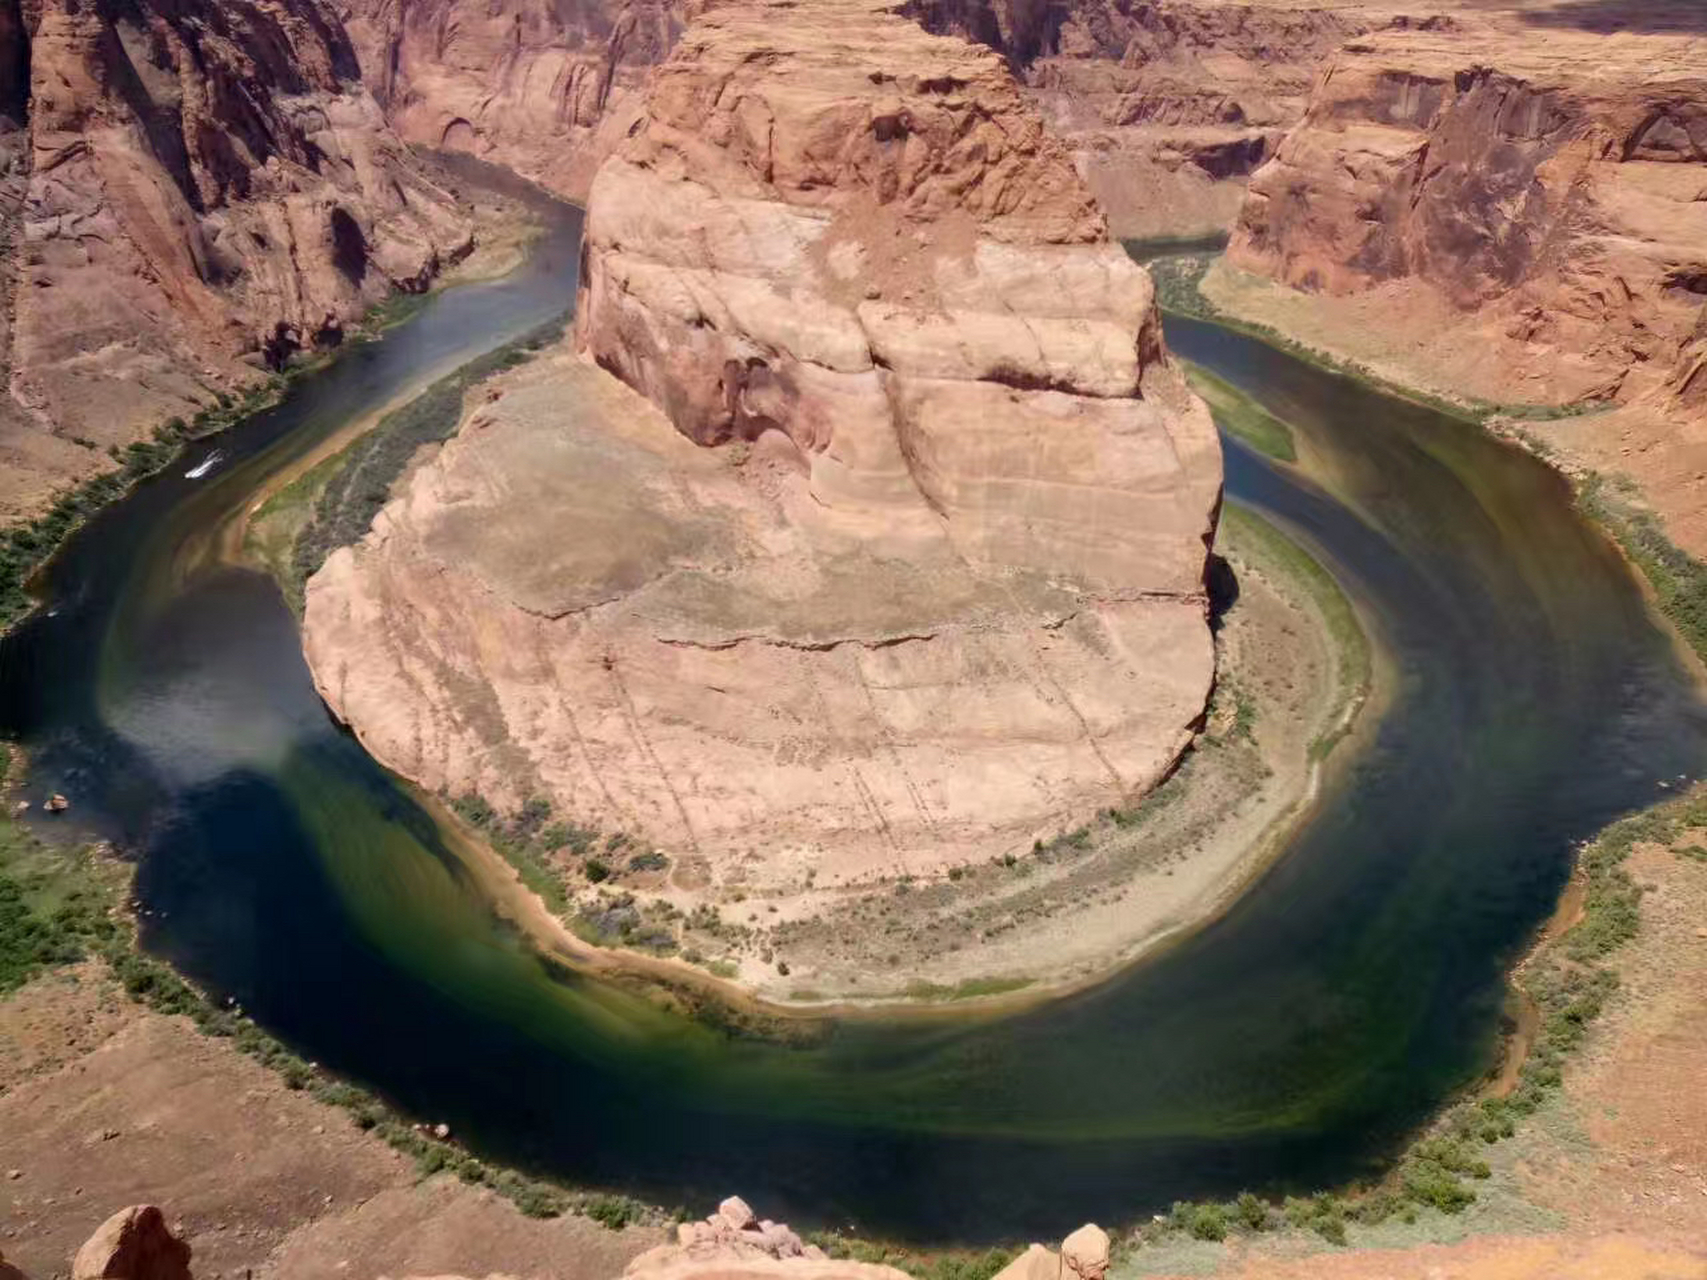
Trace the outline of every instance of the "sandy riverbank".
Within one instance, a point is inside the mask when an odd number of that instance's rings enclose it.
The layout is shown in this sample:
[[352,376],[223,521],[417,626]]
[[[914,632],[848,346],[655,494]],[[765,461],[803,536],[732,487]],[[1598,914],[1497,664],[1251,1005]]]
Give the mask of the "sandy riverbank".
[[[438,813],[494,901],[545,950],[575,965],[609,973],[626,972],[758,1012],[824,1012],[906,1005],[1009,1008],[1099,981],[1120,966],[1175,940],[1223,910],[1277,856],[1374,717],[1368,641],[1332,582],[1274,527],[1241,510],[1225,521],[1218,545],[1238,580],[1238,598],[1222,617],[1217,638],[1218,690],[1205,731],[1176,775],[1129,813],[1110,813],[1022,858],[957,869],[935,879],[901,878],[827,890],[805,882],[782,894],[701,890],[683,868],[629,877],[634,883],[571,890],[565,915],[554,913],[481,833],[438,805]],[[614,909],[679,926],[680,953],[658,954],[585,941],[586,922]],[[710,909],[720,923],[711,929],[693,927]]]

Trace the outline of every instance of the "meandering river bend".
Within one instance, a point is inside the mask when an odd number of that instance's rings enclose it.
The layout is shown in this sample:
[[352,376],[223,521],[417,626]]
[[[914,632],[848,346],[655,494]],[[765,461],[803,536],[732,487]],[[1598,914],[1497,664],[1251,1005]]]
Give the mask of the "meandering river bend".
[[[215,537],[271,477],[353,418],[560,312],[573,295],[579,215],[559,209],[528,263],[505,281],[446,290],[382,342],[358,348],[96,518],[69,543],[46,575],[47,606],[0,647],[0,726],[30,746],[33,791],[71,794],[74,820],[137,851],[145,944],[322,1065],[368,1084],[417,1117],[446,1122],[482,1155],[696,1209],[737,1190],[776,1218],[935,1241],[1054,1236],[1083,1220],[1129,1221],[1179,1198],[1324,1186],[1376,1170],[1447,1095],[1487,1070],[1497,1047],[1505,970],[1557,897],[1574,842],[1707,765],[1707,712],[1615,550],[1578,517],[1558,476],[1472,427],[1317,370],[1258,342],[1198,321],[1169,320],[1173,348],[1254,395],[1296,430],[1301,463],[1279,468],[1228,442],[1227,491],[1307,540],[1338,573],[1390,655],[1393,691],[1370,744],[1332,779],[1318,814],[1230,911],[1179,945],[1091,990],[1015,1014],[848,1020],[795,1047],[733,1037],[546,962],[501,922],[418,806],[325,713],[302,662],[292,619],[270,579],[220,561]],[[224,460],[195,480],[184,474],[217,446]]]

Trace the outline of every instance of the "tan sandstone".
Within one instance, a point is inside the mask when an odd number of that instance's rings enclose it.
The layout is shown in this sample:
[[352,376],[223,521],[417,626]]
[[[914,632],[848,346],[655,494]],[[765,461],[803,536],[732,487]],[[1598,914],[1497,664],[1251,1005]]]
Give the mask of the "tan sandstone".
[[803,11],[758,2],[710,8],[654,78],[646,122],[599,173],[589,213],[578,339],[597,362],[646,394],[650,405],[588,365],[560,356],[513,376],[473,410],[459,435],[404,485],[361,545],[335,554],[307,589],[305,648],[326,699],[383,761],[434,789],[481,792],[506,807],[542,793],[563,818],[652,841],[703,883],[777,887],[810,872],[828,882],[924,871],[1013,851],[1152,787],[1193,736],[1213,675],[1202,578],[1220,496],[1219,448],[1207,414],[1164,353],[1149,277],[1108,240],[1096,204],[991,52],[928,34],[872,0],[836,0]]
[[114,1213],[78,1251],[72,1265],[71,1280],[190,1280],[191,1248],[171,1232],[160,1209],[154,1206],[134,1206]]

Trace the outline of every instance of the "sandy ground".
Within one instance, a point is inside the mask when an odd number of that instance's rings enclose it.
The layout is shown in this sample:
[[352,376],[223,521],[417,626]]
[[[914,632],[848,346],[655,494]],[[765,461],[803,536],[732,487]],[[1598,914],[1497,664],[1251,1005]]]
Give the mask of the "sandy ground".
[[40,977],[0,1004],[0,1253],[29,1280],[64,1275],[73,1252],[109,1214],[132,1203],[159,1203],[192,1243],[197,1278],[252,1275],[257,1280],[345,1280],[448,1272],[480,1277],[492,1272],[557,1280],[606,1280],[663,1235],[656,1227],[609,1231],[583,1218],[528,1220],[495,1194],[443,1177],[419,1183],[408,1160],[354,1125],[346,1113],[288,1089],[276,1074],[182,1020],[148,1012],[125,999],[97,962]]

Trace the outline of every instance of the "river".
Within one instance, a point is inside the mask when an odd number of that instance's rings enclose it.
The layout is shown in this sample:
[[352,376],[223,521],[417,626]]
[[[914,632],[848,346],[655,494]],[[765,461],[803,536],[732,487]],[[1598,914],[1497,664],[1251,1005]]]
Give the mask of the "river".
[[[737,1190],[769,1216],[927,1241],[1056,1236],[1082,1220],[1131,1221],[1180,1198],[1316,1188],[1375,1172],[1448,1095],[1488,1070],[1497,1047],[1506,969],[1551,907],[1569,870],[1572,843],[1707,765],[1707,712],[1614,548],[1579,518],[1559,477],[1469,425],[1371,391],[1212,324],[1170,318],[1173,348],[1255,396],[1295,428],[1300,464],[1278,467],[1228,441],[1227,490],[1310,542],[1341,578],[1391,658],[1391,695],[1379,726],[1281,859],[1224,915],[1182,943],[1088,991],[1024,1011],[832,1022],[792,1047],[723,1033],[543,960],[498,917],[425,814],[330,718],[311,687],[291,617],[270,579],[220,560],[216,538],[267,480],[351,420],[558,313],[573,296],[579,217],[559,208],[533,256],[508,280],[447,290],[381,342],[357,348],[89,522],[44,575],[47,605],[0,647],[0,727],[30,746],[33,793],[67,792],[76,824],[136,851],[144,944],[323,1066],[369,1085],[415,1117],[446,1124],[483,1156],[697,1210]],[[217,446],[223,458],[199,479],[185,476]]]

